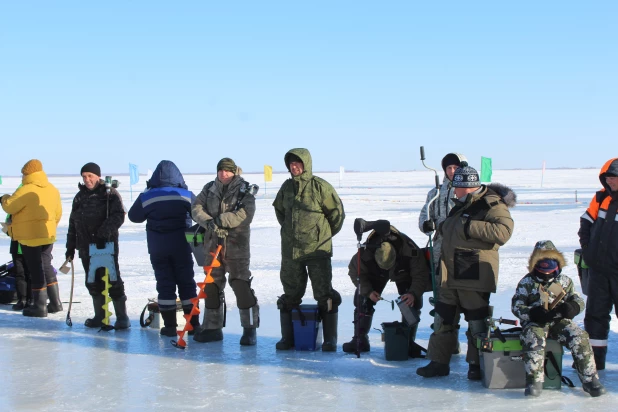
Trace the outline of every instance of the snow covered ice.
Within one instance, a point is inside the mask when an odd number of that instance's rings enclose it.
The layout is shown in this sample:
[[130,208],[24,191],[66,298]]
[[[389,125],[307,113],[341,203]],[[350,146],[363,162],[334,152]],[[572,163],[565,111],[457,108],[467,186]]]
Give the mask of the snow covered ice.
[[[156,297],[155,282],[146,247],[145,225],[126,222],[120,230],[120,268],[125,284],[132,327],[127,331],[98,332],[82,325],[92,313],[92,302],[84,285],[84,273],[78,260],[76,266],[72,329],[65,324],[68,303],[64,304],[64,311],[44,318],[26,318],[6,305],[0,306],[0,358],[4,369],[0,402],[4,410],[195,410],[199,409],[252,411],[349,410],[556,410],[613,409],[618,388],[618,322],[613,315],[606,371],[599,372],[609,394],[593,399],[584,392],[573,368],[571,354],[566,350],[563,360],[563,373],[574,381],[576,389],[546,390],[539,399],[525,399],[522,389],[485,389],[480,382],[468,382],[465,354],[454,356],[449,377],[424,379],[414,373],[428,361],[420,358],[401,362],[386,362],[379,332],[370,331],[371,351],[360,358],[343,353],[340,345],[353,337],[353,286],[347,274],[347,265],[357,246],[352,224],[357,216],[368,220],[387,219],[423,247],[428,239],[418,230],[417,217],[434,180],[432,172],[346,173],[340,187],[338,173],[316,173],[334,185],[344,202],[346,220],[341,233],[334,238],[333,285],[344,297],[339,312],[338,349],[337,353],[276,351],[275,344],[280,339],[279,318],[275,303],[282,290],[279,278],[280,250],[279,228],[271,203],[287,174],[277,174],[265,185],[261,174],[244,174],[246,180],[261,186],[257,199],[257,211],[252,226],[252,259],[253,285],[261,307],[261,323],[256,347],[240,347],[241,329],[234,294],[227,288],[227,321],[223,342],[199,344],[187,337],[188,346],[184,351],[171,346],[169,338],[160,336],[157,329],[139,327],[139,316],[148,298]],[[546,170],[542,188],[540,170],[494,171],[493,180],[509,185],[518,195],[518,206],[511,211],[516,226],[511,240],[500,250],[500,275],[497,293],[491,296],[495,317],[513,318],[509,304],[518,280],[526,273],[527,261],[536,240],[551,239],[570,262],[564,271],[580,288],[572,253],[578,246],[579,219],[599,185],[598,169]],[[70,208],[80,177],[49,177],[61,192],[64,212],[54,250],[54,267],[63,264]],[[377,303],[373,327],[380,328],[380,323],[400,319],[400,313],[386,302]],[[429,296],[427,292],[416,342],[426,346],[430,333]],[[188,186],[196,194],[214,175],[185,175]],[[120,191],[127,209],[131,206],[128,176],[120,176]],[[71,275],[58,275],[62,300],[68,302]],[[0,237],[0,262],[10,261],[8,237]],[[5,177],[0,192],[13,193],[21,179]],[[395,284],[389,283],[383,296],[389,300],[396,297]],[[144,177],[133,189],[133,199],[146,186]],[[309,286],[303,303],[314,303]],[[204,279],[202,268],[196,267],[196,281]],[[466,347],[463,330],[460,334],[463,354]],[[575,319],[582,325],[583,314]]]

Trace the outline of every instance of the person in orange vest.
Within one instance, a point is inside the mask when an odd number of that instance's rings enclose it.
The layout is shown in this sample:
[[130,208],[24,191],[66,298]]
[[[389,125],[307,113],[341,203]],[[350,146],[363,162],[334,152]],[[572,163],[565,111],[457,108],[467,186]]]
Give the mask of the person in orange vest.
[[588,295],[584,323],[585,329],[590,337],[590,342],[593,349],[597,370],[605,369],[611,311],[614,306],[618,307],[618,158],[614,158],[607,161],[600,170],[599,179],[603,188],[594,195],[587,210],[580,218],[580,228],[578,233],[584,261],[589,268]]

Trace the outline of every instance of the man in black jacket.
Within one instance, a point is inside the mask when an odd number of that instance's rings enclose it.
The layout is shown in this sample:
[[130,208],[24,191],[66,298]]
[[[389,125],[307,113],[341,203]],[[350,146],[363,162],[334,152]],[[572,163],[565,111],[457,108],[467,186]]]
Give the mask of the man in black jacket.
[[66,259],[73,260],[77,249],[86,274],[86,286],[93,300],[95,316],[86,320],[85,326],[93,328],[101,327],[105,314],[103,307],[105,300],[103,293],[105,285],[102,279],[105,273],[105,268],[100,268],[96,270],[94,283],[88,283],[88,273],[90,265],[90,257],[89,248],[90,244],[96,244],[98,249],[103,249],[107,242],[114,242],[114,260],[117,280],[111,283],[109,295],[113,303],[117,319],[114,328],[119,329],[125,329],[130,327],[130,321],[126,312],[126,298],[123,281],[120,276],[118,257],[119,248],[118,241],[119,234],[118,229],[124,223],[125,213],[121,197],[115,188],[106,188],[104,180],[100,179],[101,174],[100,167],[94,163],[88,163],[82,167],[81,172],[83,183],[78,185],[79,190],[73,201],[69,222],[66,247]]
[[593,351],[597,370],[605,369],[611,309],[618,306],[618,158],[614,158],[607,161],[601,169],[599,176],[603,189],[595,194],[586,212],[580,218],[580,229],[578,233],[585,263],[589,268],[588,296],[584,321],[585,329],[588,333]]

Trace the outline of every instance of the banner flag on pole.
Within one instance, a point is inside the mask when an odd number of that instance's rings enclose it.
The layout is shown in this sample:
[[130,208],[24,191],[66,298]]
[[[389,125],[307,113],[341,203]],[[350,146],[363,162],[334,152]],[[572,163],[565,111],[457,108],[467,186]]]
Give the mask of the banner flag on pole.
[[272,180],[272,166],[266,165],[264,165],[264,181],[267,182],[273,181]]
[[2,178],[0,175],[0,184],[2,184]]
[[129,165],[130,185],[130,190],[131,202],[132,200],[132,185],[137,184],[139,180],[139,177],[138,166],[130,163]]
[[130,185],[134,185],[138,183],[139,181],[139,177],[138,166],[130,163],[129,166],[130,181]]
[[487,183],[491,182],[492,174],[492,159],[490,158],[485,157],[481,157],[481,174],[480,178],[481,182],[487,182]]

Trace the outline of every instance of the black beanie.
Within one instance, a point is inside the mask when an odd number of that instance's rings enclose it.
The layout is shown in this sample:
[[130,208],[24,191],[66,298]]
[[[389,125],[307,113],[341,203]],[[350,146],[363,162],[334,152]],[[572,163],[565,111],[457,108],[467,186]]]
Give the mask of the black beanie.
[[441,164],[444,172],[446,173],[446,168],[451,165],[461,166],[461,160],[459,156],[457,154],[453,153],[448,153],[442,160]]
[[100,177],[101,177],[101,169],[96,163],[90,162],[86,164],[81,168],[80,175],[86,172],[94,174]]

